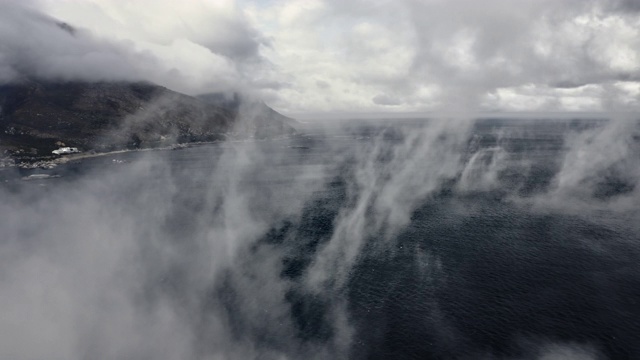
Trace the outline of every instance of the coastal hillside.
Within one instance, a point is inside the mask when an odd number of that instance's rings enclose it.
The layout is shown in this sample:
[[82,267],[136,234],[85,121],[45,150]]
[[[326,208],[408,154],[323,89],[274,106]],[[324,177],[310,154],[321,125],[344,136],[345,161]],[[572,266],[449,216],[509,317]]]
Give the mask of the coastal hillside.
[[261,102],[251,101],[238,95],[209,94],[199,97],[188,96],[148,82],[61,82],[26,80],[19,83],[0,85],[0,151],[4,156],[13,155],[47,156],[60,146],[78,147],[82,151],[106,151],[167,146],[180,143],[250,138],[266,138],[291,135],[296,132],[291,125],[295,121],[276,112]]

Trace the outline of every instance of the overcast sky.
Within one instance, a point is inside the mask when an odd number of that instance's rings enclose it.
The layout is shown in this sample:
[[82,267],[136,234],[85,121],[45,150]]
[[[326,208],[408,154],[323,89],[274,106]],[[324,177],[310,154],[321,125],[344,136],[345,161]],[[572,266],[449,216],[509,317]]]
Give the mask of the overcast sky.
[[[253,91],[279,110],[291,114],[331,112],[454,111],[636,111],[640,109],[640,0],[325,0],[207,0],[203,1],[149,0],[0,0],[0,81],[6,82],[26,74],[65,79],[146,79],[189,94],[229,90]],[[78,29],[72,33],[55,24],[59,19]]]

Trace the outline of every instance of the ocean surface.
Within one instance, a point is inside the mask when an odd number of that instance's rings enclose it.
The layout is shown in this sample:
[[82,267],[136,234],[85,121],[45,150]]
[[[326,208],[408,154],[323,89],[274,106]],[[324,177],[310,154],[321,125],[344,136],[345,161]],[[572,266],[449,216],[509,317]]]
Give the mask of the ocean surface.
[[1,170],[0,241],[0,359],[604,359],[640,359],[640,127],[635,120],[407,120],[390,121],[362,121],[325,126],[306,124],[297,138],[216,143],[175,150],[113,154],[65,164],[50,170]]

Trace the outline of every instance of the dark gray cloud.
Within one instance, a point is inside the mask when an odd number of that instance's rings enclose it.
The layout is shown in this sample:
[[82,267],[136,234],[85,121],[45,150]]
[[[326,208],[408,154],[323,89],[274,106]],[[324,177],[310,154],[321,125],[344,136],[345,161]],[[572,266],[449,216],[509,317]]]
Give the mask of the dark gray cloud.
[[148,69],[157,67],[158,59],[149,53],[137,52],[131,43],[107,41],[96,37],[84,29],[77,29],[41,13],[32,8],[13,2],[2,2],[0,7],[0,64],[2,81],[9,81],[31,76],[67,80],[75,79],[98,80],[114,79],[119,80],[140,80],[150,73]]
[[[0,7],[0,81],[6,82],[29,76],[51,79],[99,81],[106,80],[151,81],[176,90],[193,94],[203,92],[250,89],[255,78],[259,78],[265,61],[258,53],[259,45],[268,43],[239,14],[233,13],[213,19],[214,30],[198,28],[198,23],[191,25],[188,19],[183,19],[182,32],[186,37],[168,35],[156,42],[143,43],[134,38],[107,36],[44,14],[37,8],[39,3],[1,2]],[[92,16],[108,16],[98,7]],[[271,86],[262,81],[259,88]],[[138,19],[127,19],[133,23]]]
[[392,96],[386,95],[388,94],[379,94],[372,98],[373,103],[381,105],[392,106],[397,105],[401,105],[402,103],[403,102],[399,99]]
[[640,2],[636,0],[614,0],[609,3],[609,6],[614,9],[623,13],[632,12],[639,12],[640,10]]

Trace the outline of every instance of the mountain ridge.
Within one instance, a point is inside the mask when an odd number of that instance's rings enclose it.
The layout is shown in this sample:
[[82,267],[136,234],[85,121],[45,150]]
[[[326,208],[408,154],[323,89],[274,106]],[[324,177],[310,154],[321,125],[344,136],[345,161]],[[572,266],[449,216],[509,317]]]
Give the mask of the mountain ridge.
[[103,152],[116,150],[160,147],[183,143],[250,138],[266,138],[296,134],[293,124],[295,120],[285,117],[261,102],[251,100],[237,94],[230,96],[219,94],[209,94],[196,97],[183,94],[149,82],[104,82],[56,81],[27,79],[20,82],[0,85],[0,152],[7,156],[17,156],[27,154],[38,157],[51,155],[51,151],[61,146],[73,146],[85,151]]

